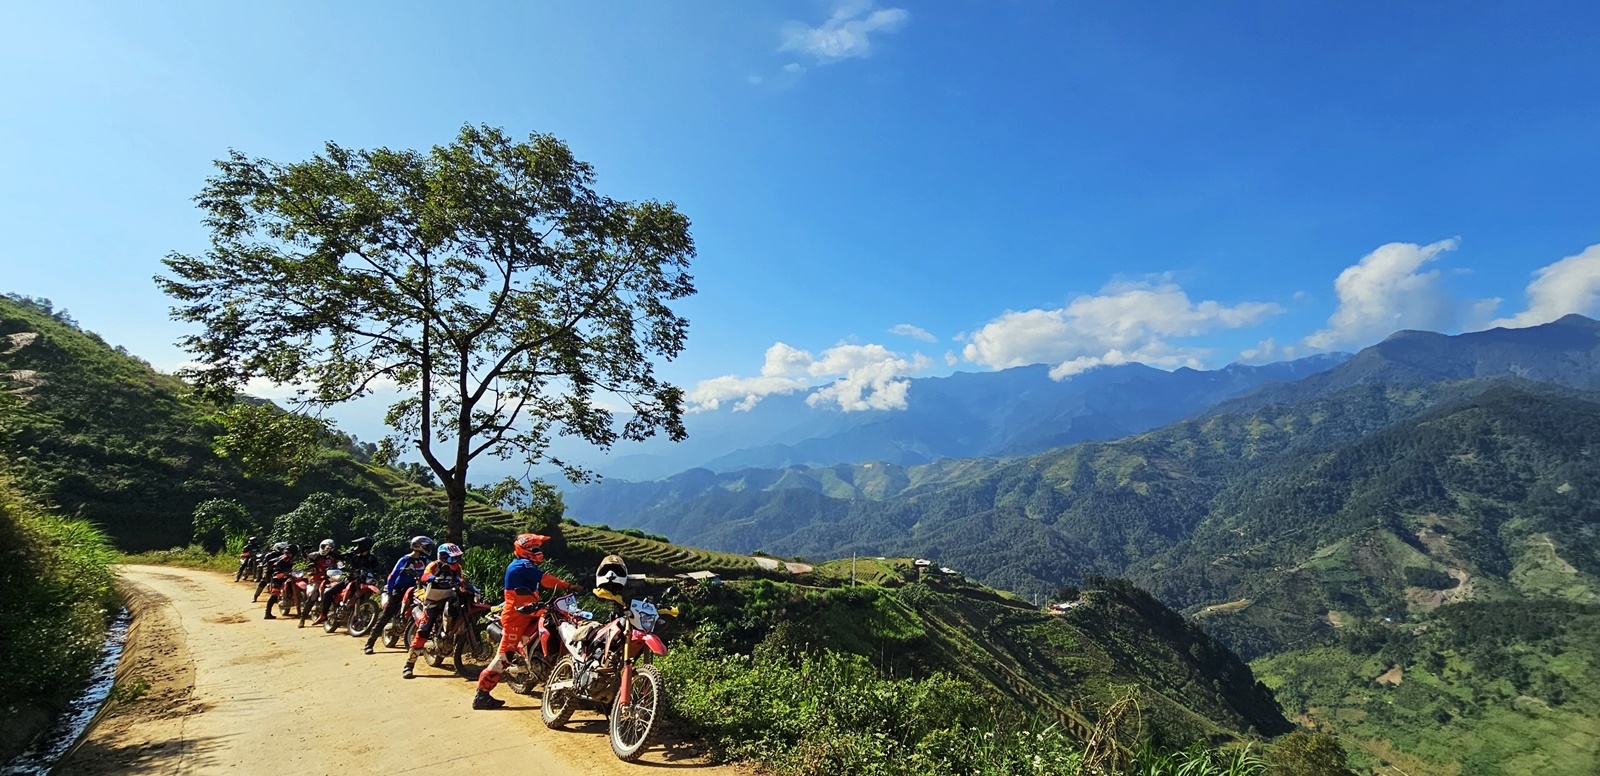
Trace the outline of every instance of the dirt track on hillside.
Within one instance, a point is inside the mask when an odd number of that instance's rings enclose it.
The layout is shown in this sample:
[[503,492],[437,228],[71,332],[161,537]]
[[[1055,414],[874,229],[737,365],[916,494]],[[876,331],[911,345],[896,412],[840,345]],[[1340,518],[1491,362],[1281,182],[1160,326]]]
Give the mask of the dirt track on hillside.
[[145,697],[117,705],[60,772],[75,774],[153,773],[170,774],[402,774],[447,769],[463,773],[636,775],[664,768],[733,775],[743,770],[704,764],[685,744],[652,748],[637,765],[622,764],[611,755],[601,716],[579,712],[566,732],[546,731],[538,717],[538,700],[497,689],[508,706],[495,712],[469,709],[475,684],[419,661],[417,679],[401,679],[402,653],[381,649],[372,657],[361,654],[361,642],[342,633],[327,635],[319,628],[298,629],[296,620],[262,620],[262,605],[249,602],[254,587],[211,572],[177,568],[133,566],[119,570],[136,601],[138,637],[124,656],[123,684],[139,677],[151,685]]

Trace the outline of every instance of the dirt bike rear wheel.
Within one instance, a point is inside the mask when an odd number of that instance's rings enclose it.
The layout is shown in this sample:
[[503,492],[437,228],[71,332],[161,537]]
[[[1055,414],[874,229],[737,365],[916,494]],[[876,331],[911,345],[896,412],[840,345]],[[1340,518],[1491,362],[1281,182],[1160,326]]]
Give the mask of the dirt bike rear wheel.
[[280,616],[285,617],[290,616],[290,612],[294,602],[294,594],[288,591],[291,589],[286,584],[285,592],[279,602]]
[[610,717],[609,736],[613,752],[621,761],[630,762],[636,760],[651,743],[657,728],[657,720],[662,702],[663,680],[659,670],[651,665],[638,665],[633,671],[630,703],[625,706],[620,702],[623,695],[619,692],[613,704]]
[[328,612],[328,615],[323,625],[324,632],[330,634],[334,634],[345,621],[345,606],[336,604],[332,611]]
[[554,665],[545,681],[545,686],[541,694],[541,719],[547,728],[556,729],[563,727],[570,718],[574,710],[573,690],[567,689],[553,692],[549,688],[551,684],[559,682],[571,682],[575,677],[575,664],[570,655],[565,655]]
[[380,610],[377,604],[369,598],[359,602],[351,613],[346,624],[347,631],[351,637],[365,637],[380,617]]

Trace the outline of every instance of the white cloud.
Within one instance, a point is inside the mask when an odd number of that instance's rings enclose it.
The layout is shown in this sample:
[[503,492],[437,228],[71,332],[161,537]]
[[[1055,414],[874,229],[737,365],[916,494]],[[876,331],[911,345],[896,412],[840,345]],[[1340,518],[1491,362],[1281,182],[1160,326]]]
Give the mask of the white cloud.
[[956,365],[959,359],[953,351],[947,351],[944,356],[944,359],[947,365],[952,367]]
[[738,400],[734,405],[735,411],[748,411],[768,395],[785,394],[806,388],[810,384],[806,379],[777,377],[762,377],[742,378],[732,375],[728,375],[699,382],[687,396],[693,405],[691,411],[718,410],[724,402]]
[[728,375],[701,381],[688,394],[692,411],[718,410],[723,403],[737,400],[734,406],[734,411],[748,411],[768,395],[785,394],[807,388],[810,383],[804,376],[813,359],[810,353],[778,341],[767,350],[760,376],[747,378]]
[[1238,362],[1249,364],[1259,364],[1292,360],[1296,357],[1297,349],[1294,345],[1279,345],[1275,338],[1267,338],[1258,343],[1255,347],[1243,350],[1240,354]]
[[783,33],[784,41],[780,50],[801,52],[812,56],[822,65],[849,59],[869,56],[872,50],[872,35],[897,32],[909,18],[909,12],[899,8],[877,9],[870,0],[845,0],[836,5],[833,13],[827,21],[816,27],[797,21],[786,23]]
[[927,331],[917,326],[910,324],[903,323],[896,325],[889,330],[889,333],[899,336],[909,337],[926,342],[937,342],[939,339]]
[[1547,323],[1571,313],[1593,316],[1600,312],[1600,244],[1590,246],[1577,255],[1569,256],[1537,270],[1526,289],[1527,309],[1513,316],[1492,321],[1489,326],[1517,328]]
[[931,367],[931,360],[919,353],[906,357],[878,345],[853,345],[841,343],[823,353],[822,358],[811,365],[810,372],[815,376],[843,375],[807,397],[807,403],[813,406],[836,402],[842,411],[885,410],[906,409],[909,381],[904,378]]
[[1051,375],[1057,381],[1094,367],[1136,361],[1160,367],[1201,366],[1206,350],[1175,345],[1169,340],[1199,336],[1220,329],[1231,329],[1254,325],[1284,310],[1276,303],[1246,302],[1230,306],[1214,301],[1193,302],[1179,286],[1164,277],[1149,281],[1111,283],[1095,295],[1078,296],[1063,308],[1008,311],[972,334],[962,354],[969,361],[998,369],[1037,363],[1054,364]]
[[815,388],[817,380],[827,380],[806,399],[811,406],[835,404],[843,411],[905,409],[909,383],[906,378],[930,367],[933,361],[919,353],[906,356],[877,344],[857,345],[842,342],[814,357],[812,353],[780,342],[768,348],[760,375],[746,378],[729,375],[699,382],[688,395],[693,411],[717,410],[726,402],[733,402],[734,411],[748,411],[767,396]]
[[1342,272],[1334,282],[1339,304],[1325,327],[1306,337],[1303,344],[1319,351],[1346,345],[1362,346],[1403,329],[1446,331],[1458,328],[1470,317],[1487,315],[1496,300],[1483,300],[1465,305],[1441,285],[1439,270],[1421,271],[1422,266],[1436,260],[1440,255],[1457,247],[1457,239],[1447,239],[1425,246],[1409,243],[1392,243],[1381,246]]
[[791,62],[785,65],[782,69],[785,72],[795,74],[804,73],[807,69],[798,63]]
[[759,75],[749,75],[746,80],[748,84],[755,85],[759,85],[763,82],[763,78]]

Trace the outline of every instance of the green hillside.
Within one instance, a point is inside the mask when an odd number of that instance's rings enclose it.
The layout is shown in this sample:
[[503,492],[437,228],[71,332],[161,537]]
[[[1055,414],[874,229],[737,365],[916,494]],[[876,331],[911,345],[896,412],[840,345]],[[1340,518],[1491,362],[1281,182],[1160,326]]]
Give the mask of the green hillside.
[[[996,586],[1039,595],[1092,574],[1125,576],[1193,616],[1208,631],[1257,664],[1293,715],[1348,734],[1371,764],[1403,757],[1419,772],[1520,773],[1514,763],[1560,751],[1574,774],[1600,768],[1600,742],[1587,720],[1600,719],[1600,707],[1587,694],[1556,689],[1560,704],[1541,695],[1600,671],[1600,655],[1574,635],[1530,635],[1501,652],[1517,660],[1482,659],[1473,671],[1418,671],[1408,662],[1451,653],[1469,619],[1457,613],[1498,611],[1477,606],[1585,607],[1600,601],[1600,475],[1592,460],[1600,433],[1600,403],[1570,390],[1510,378],[1408,386],[1352,385],[1311,401],[1189,421],[1116,442],[1087,444],[974,469],[974,474],[879,500],[831,498],[815,490],[716,492],[646,511],[639,525],[718,546],[824,557],[848,554],[928,557]],[[1378,658],[1346,635],[1374,630],[1412,636],[1416,656]],[[1422,692],[1426,679],[1379,694],[1375,680],[1392,667],[1433,678],[1438,696]],[[1451,748],[1462,736],[1474,736],[1472,753]]]
[[102,527],[123,550],[167,548],[187,543],[191,534],[191,516],[197,503],[212,498],[236,498],[263,520],[293,509],[307,494],[324,491],[354,497],[374,507],[384,503],[383,483],[349,454],[331,450],[290,488],[274,481],[247,478],[234,462],[215,454],[212,441],[222,429],[210,408],[189,397],[181,381],[154,371],[148,364],[37,305],[0,296],[0,389],[15,399],[0,416],[0,453],[12,463],[19,486],[70,515],[79,515]]

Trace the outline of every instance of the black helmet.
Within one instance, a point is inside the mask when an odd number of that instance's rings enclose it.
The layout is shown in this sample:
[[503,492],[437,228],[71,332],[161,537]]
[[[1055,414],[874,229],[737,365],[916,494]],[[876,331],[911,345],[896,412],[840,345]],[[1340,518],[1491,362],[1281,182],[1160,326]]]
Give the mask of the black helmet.
[[352,542],[352,546],[356,551],[361,552],[369,551],[373,544],[373,540],[369,537],[361,537],[356,539]]
[[254,544],[259,543],[260,539],[256,536],[249,536],[246,541],[247,544]]
[[431,555],[436,542],[429,537],[424,535],[419,535],[412,538],[410,544],[411,549],[422,553],[425,555]]
[[297,555],[301,552],[298,546],[294,544],[288,544],[286,550],[289,554],[293,555]]

